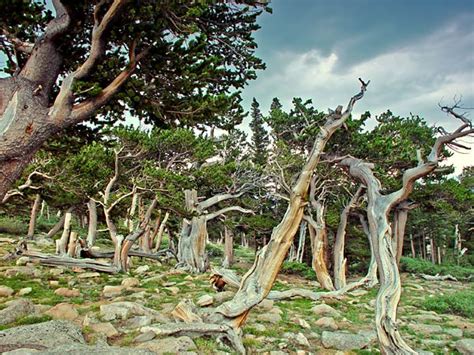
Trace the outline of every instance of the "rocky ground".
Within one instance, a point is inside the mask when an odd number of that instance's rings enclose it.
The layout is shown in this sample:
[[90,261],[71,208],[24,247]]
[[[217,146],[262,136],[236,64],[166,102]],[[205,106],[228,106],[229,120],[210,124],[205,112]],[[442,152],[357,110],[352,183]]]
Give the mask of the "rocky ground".
[[[75,354],[97,354],[232,353],[232,349],[210,337],[159,337],[153,330],[155,325],[174,321],[172,312],[177,303],[184,299],[192,300],[201,307],[214,307],[232,297],[234,290],[216,293],[209,284],[209,275],[189,275],[174,269],[172,265],[155,261],[134,259],[131,274],[108,275],[86,270],[43,267],[22,256],[17,261],[2,261],[0,269],[0,352],[7,354],[61,354],[65,352]],[[293,353],[302,354],[366,354],[379,352],[373,327],[375,290],[358,289],[340,299],[318,302],[302,299],[276,302],[265,300],[252,312],[244,329],[244,344],[250,353],[266,352],[273,354]],[[474,320],[450,314],[440,314],[422,309],[420,303],[428,297],[473,289],[470,284],[455,282],[431,282],[403,274],[403,294],[399,310],[400,330],[410,345],[424,354],[474,353]],[[274,289],[282,290],[294,287],[317,289],[317,283],[294,275],[280,275]],[[242,274],[249,266],[253,253],[240,250],[236,271]],[[13,248],[17,240],[0,235],[0,257]],[[40,238],[30,244],[32,248],[50,252],[54,249],[51,241]]]

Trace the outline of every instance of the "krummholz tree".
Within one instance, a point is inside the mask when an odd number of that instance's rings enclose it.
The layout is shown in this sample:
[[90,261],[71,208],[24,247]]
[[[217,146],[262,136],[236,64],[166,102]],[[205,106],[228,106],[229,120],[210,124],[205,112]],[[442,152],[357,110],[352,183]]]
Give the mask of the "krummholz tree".
[[231,211],[238,211],[242,213],[253,213],[253,211],[245,209],[239,206],[231,206],[225,207],[214,212],[210,212],[209,209],[222,202],[238,198],[246,192],[245,190],[234,193],[223,193],[209,198],[201,202],[198,201],[197,190],[185,190],[185,203],[187,211],[193,216],[190,219],[184,218],[178,246],[178,262],[177,267],[193,272],[203,272],[207,270],[209,266],[206,251],[206,246],[208,237],[207,228],[207,223],[211,220]]
[[251,115],[252,119],[250,123],[250,127],[252,131],[252,142],[251,147],[253,155],[252,159],[254,163],[258,166],[263,166],[267,163],[268,155],[268,147],[269,141],[268,134],[265,129],[263,116],[259,108],[259,105],[255,98],[253,98],[251,109]]
[[[436,169],[443,158],[442,151],[445,146],[465,147],[456,142],[457,139],[474,133],[470,123],[465,123],[452,133],[447,133],[437,138],[426,161],[420,160],[418,166],[409,169],[404,172],[402,178],[402,188],[388,194],[382,194],[382,185],[373,172],[375,165],[350,156],[335,159],[342,166],[348,168],[350,176],[359,180],[366,186],[368,202],[367,215],[369,227],[379,272],[380,286],[376,301],[375,309],[376,313],[375,317],[377,333],[381,352],[385,354],[417,354],[404,340],[398,330],[396,315],[401,292],[401,283],[396,256],[396,252],[393,248],[393,239],[392,230],[388,219],[390,211],[396,206],[407,199],[413,189],[416,180],[426,176]],[[464,123],[466,118],[462,117]]]
[[124,118],[127,112],[149,123],[194,126],[205,123],[227,128],[241,121],[243,111],[240,105],[240,90],[248,80],[256,78],[255,71],[265,66],[254,54],[256,46],[251,33],[259,28],[255,21],[262,10],[269,10],[265,1],[235,1],[231,3],[210,1],[193,2],[129,1],[123,0],[105,1],[81,1],[53,0],[54,18],[43,2],[1,2],[0,11],[5,14],[1,24],[0,47],[7,60],[3,70],[9,77],[0,78],[0,201],[19,176],[33,156],[47,140],[55,134],[86,120],[96,124],[111,123]]

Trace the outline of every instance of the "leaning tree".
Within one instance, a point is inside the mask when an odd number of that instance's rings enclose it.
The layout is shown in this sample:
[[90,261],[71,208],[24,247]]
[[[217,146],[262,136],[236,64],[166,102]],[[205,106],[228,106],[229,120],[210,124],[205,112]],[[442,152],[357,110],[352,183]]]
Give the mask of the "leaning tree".
[[47,139],[86,120],[96,124],[111,123],[124,118],[127,112],[149,123],[160,125],[182,124],[192,126],[207,124],[223,127],[232,126],[242,118],[239,89],[248,81],[256,77],[255,71],[264,68],[263,62],[254,55],[256,45],[251,33],[259,28],[255,21],[263,9],[268,9],[265,1],[234,1],[230,3],[210,1],[189,2],[137,1],[116,0],[112,1],[87,1],[53,0],[54,14],[47,9],[44,2],[27,1],[1,2],[0,11],[5,14],[1,22],[0,49],[8,61],[2,69],[7,76],[0,79],[0,200]]
[[418,165],[404,171],[402,178],[402,187],[390,193],[384,193],[381,182],[374,174],[375,165],[360,159],[349,156],[334,159],[339,165],[347,168],[351,176],[361,181],[366,187],[368,200],[367,215],[370,233],[380,278],[380,287],[376,301],[376,323],[377,333],[382,353],[389,354],[416,354],[402,338],[397,327],[396,315],[401,293],[401,282],[398,268],[396,248],[394,249],[392,229],[388,219],[391,210],[402,202],[406,200],[413,190],[415,182],[433,172],[444,158],[443,151],[444,147],[468,148],[455,140],[474,133],[471,123],[463,116],[459,115],[451,108],[444,108],[450,113],[464,122],[462,126],[451,133],[442,130],[442,135],[437,138],[425,161],[420,150],[417,151]]

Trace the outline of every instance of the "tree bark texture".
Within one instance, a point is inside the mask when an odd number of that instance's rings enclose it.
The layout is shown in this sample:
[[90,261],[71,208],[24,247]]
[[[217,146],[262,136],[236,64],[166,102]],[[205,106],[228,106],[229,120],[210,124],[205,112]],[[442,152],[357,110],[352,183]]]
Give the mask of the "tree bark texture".
[[94,245],[97,233],[97,207],[96,202],[92,199],[90,199],[87,204],[88,209],[89,213],[88,224],[87,245],[89,248],[93,246]]
[[224,268],[228,268],[233,264],[234,260],[234,256],[233,239],[234,241],[233,233],[226,225],[224,228],[224,259],[222,265]]
[[380,182],[373,174],[374,165],[352,157],[344,157],[339,159],[341,166],[348,168],[350,175],[366,185],[368,200],[367,214],[371,236],[378,266],[381,286],[376,301],[376,323],[377,333],[380,345],[380,349],[383,354],[417,354],[403,339],[397,328],[396,314],[401,292],[401,282],[396,257],[396,253],[393,249],[392,238],[392,231],[388,219],[390,211],[396,206],[408,198],[413,189],[415,181],[427,175],[436,169],[441,159],[440,155],[445,144],[451,143],[458,138],[474,133],[474,128],[467,129],[470,125],[464,124],[452,133],[438,137],[431,150],[426,162],[420,161],[418,166],[405,171],[402,178],[402,188],[387,195],[381,193],[382,187]]
[[334,285],[336,290],[343,288],[346,284],[346,266],[347,260],[344,256],[345,240],[346,230],[350,211],[355,207],[364,188],[360,187],[352,197],[348,204],[344,208],[340,215],[340,220],[336,235],[335,240],[333,251],[334,263]]
[[63,61],[61,40],[76,26],[71,26],[71,17],[66,6],[59,1],[53,0],[56,17],[47,24],[44,32],[29,51],[29,57],[20,71],[11,77],[0,79],[0,169],[0,202],[4,198],[10,187],[19,177],[33,156],[47,139],[65,128],[88,119],[115,94],[133,73],[138,63],[146,53],[131,54],[128,65],[98,95],[80,102],[75,101],[74,85],[79,80],[85,79],[95,68],[106,49],[105,43],[107,34],[113,22],[125,4],[126,0],[114,0],[102,17],[97,17],[93,27],[89,53],[83,63],[74,71],[64,76],[58,93],[53,95],[54,84],[58,81]]
[[226,302],[218,307],[216,311],[224,316],[234,328],[239,328],[244,324],[250,310],[264,299],[270,291],[301,222],[308,195],[310,183],[326,144],[334,132],[348,119],[357,100],[361,99],[366,89],[366,84],[362,82],[361,91],[350,100],[348,106],[343,113],[341,106],[327,116],[327,121],[321,128],[315,139],[313,147],[309,155],[308,160],[302,169],[298,178],[291,190],[287,211],[279,225],[274,228],[269,243],[258,252],[253,266],[242,279],[241,287],[231,301]]
[[34,202],[31,210],[29,226],[27,236],[28,239],[33,238],[35,230],[36,222],[39,209],[41,205],[41,196],[38,194],[36,194]]
[[67,211],[65,214],[63,229],[63,232],[60,239],[56,241],[57,245],[57,252],[60,256],[64,256],[67,252],[67,248],[70,232],[70,228],[72,216],[72,212]]
[[183,269],[196,273],[205,272],[208,268],[208,257],[206,251],[206,246],[208,238],[207,227],[207,222],[227,212],[234,211],[239,211],[243,213],[253,213],[252,211],[244,209],[238,206],[232,206],[224,208],[215,212],[208,212],[208,209],[223,201],[239,197],[244,193],[242,192],[234,195],[226,193],[217,195],[198,203],[197,190],[185,190],[185,205],[188,211],[194,215],[191,219],[184,219],[178,245],[178,262],[177,267]]

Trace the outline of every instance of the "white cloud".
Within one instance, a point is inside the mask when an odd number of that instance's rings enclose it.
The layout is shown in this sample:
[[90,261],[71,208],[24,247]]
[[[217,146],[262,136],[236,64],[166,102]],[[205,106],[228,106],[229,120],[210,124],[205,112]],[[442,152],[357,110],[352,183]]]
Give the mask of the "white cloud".
[[[356,105],[355,115],[368,111],[376,115],[389,109],[397,115],[406,116],[411,113],[418,114],[431,123],[442,125],[448,130],[458,127],[458,122],[440,111],[437,105],[441,100],[444,104],[450,104],[455,95],[463,95],[464,105],[474,107],[474,35],[465,28],[473,28],[465,23],[473,20],[471,16],[445,27],[426,37],[359,63],[341,69],[340,60],[352,54],[339,47],[338,51],[324,55],[317,47],[302,53],[285,52],[276,54],[269,64],[269,68],[245,91],[246,98],[255,96],[260,103],[263,113],[267,110],[273,97],[279,97],[286,108],[290,108],[292,97],[312,98],[316,107],[325,110],[329,107],[333,108],[340,104],[346,104],[350,96],[357,92],[359,88],[357,78],[370,79],[371,83],[365,98]],[[466,155],[456,155],[451,159],[459,169],[463,165],[474,164],[474,152]]]

